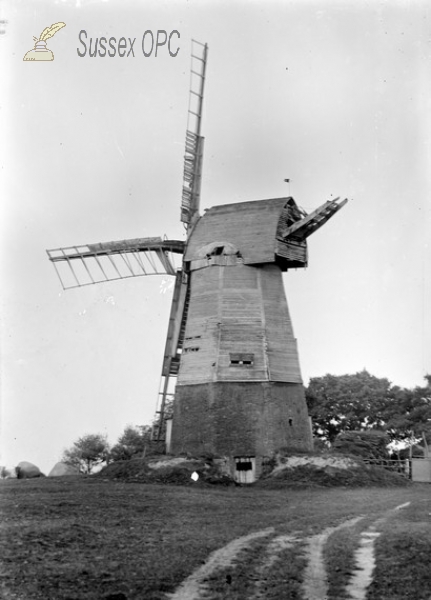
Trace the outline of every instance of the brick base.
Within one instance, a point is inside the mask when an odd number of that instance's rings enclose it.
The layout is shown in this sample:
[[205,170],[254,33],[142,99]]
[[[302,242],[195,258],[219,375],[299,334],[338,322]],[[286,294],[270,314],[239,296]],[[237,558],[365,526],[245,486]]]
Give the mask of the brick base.
[[175,397],[171,444],[170,450],[173,454],[188,453],[199,455],[207,453],[228,457],[251,456],[259,457],[270,456],[276,451],[282,448],[291,448],[306,450],[312,450],[312,439],[305,399],[304,389],[301,384],[261,382],[217,382],[204,384],[177,386]]

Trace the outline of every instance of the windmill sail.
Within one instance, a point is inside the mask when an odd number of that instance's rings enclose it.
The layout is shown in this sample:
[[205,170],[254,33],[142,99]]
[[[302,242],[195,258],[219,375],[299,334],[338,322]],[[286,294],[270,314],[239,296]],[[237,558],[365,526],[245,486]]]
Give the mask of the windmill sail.
[[[188,110],[184,163],[181,211],[181,220],[189,231],[199,215],[204,139],[201,135],[201,129],[208,46],[192,39],[189,103]],[[165,439],[166,435],[166,404],[174,398],[174,382],[178,376],[187,318],[190,289],[186,269],[177,275],[173,297],[167,338],[165,348],[159,394],[156,411],[157,421],[153,426],[153,438],[158,441]]]
[[185,150],[181,213],[181,221],[190,227],[199,210],[204,138],[201,135],[201,127],[206,67],[208,46],[192,39],[191,70],[188,115]]
[[175,275],[177,268],[175,256],[184,254],[184,242],[177,240],[163,240],[159,237],[151,237],[98,243],[47,250],[48,257],[54,266],[63,288],[66,289],[121,279],[149,275],[162,274]]
[[281,238],[287,239],[291,237],[300,240],[304,240],[317,230],[324,224],[347,203],[347,198],[340,202],[338,197],[336,199],[328,201],[303,218],[295,222],[280,233]]
[[172,403],[174,398],[174,383],[178,375],[184,341],[184,336],[187,319],[190,290],[188,283],[188,278],[184,271],[177,271],[176,278],[172,301],[166,342],[165,347],[160,385],[156,411],[156,421],[153,425],[153,440],[160,441],[166,439],[166,417],[167,413],[166,408],[169,401]]

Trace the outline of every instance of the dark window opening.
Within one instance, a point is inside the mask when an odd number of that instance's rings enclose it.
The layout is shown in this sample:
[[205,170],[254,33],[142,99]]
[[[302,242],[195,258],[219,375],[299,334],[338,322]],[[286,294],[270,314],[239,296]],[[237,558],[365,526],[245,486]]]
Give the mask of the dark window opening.
[[254,354],[238,353],[230,353],[230,365],[237,366],[252,366],[254,363]]
[[253,365],[253,361],[249,360],[242,360],[244,361],[238,360],[231,360],[231,364],[234,365]]
[[245,471],[252,470],[252,465],[251,461],[247,461],[249,462],[238,462],[236,465],[236,470],[239,471]]
[[223,254],[224,250],[224,246],[217,246],[213,248],[210,253],[207,254],[207,258],[211,260],[211,256],[220,256]]
[[248,471],[253,469],[252,458],[250,457],[245,457],[243,458],[236,458],[235,461],[235,466],[237,471]]
[[291,418],[288,419],[289,426],[293,426],[293,419]]
[[196,352],[199,351],[200,348],[198,347],[189,347],[184,349],[184,353]]

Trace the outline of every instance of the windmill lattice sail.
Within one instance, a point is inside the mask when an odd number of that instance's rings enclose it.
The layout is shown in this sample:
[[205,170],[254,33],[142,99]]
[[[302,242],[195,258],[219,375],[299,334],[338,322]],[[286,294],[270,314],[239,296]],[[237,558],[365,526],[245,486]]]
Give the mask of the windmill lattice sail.
[[[192,39],[190,84],[185,149],[181,206],[181,221],[185,224],[188,234],[199,217],[204,141],[201,132],[204,92],[208,51],[208,46]],[[177,276],[172,303],[168,333],[165,348],[159,392],[156,410],[157,420],[153,427],[153,436],[156,441],[166,440],[166,407],[168,403],[172,404],[174,397],[175,382],[178,375],[187,316],[190,289],[187,284],[187,267],[183,265],[182,275]],[[172,331],[177,331],[179,335],[173,335]],[[174,323],[180,324],[174,327]]]
[[188,228],[197,216],[199,211],[204,139],[201,134],[202,111],[208,49],[207,45],[196,41],[192,39],[191,68],[188,115],[185,150],[181,211],[181,220]]
[[175,275],[178,265],[178,261],[175,257],[183,254],[185,245],[183,241],[175,240],[163,240],[159,236],[150,238],[140,238],[59,248],[46,251],[55,268],[63,289],[67,289],[115,280],[141,276],[162,274]]

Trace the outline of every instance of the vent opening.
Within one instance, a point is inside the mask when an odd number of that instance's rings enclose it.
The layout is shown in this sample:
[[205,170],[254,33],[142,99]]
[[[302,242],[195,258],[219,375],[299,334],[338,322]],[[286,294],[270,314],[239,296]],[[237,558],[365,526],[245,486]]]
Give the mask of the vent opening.
[[198,347],[189,347],[184,349],[184,353],[198,352],[200,348]]

